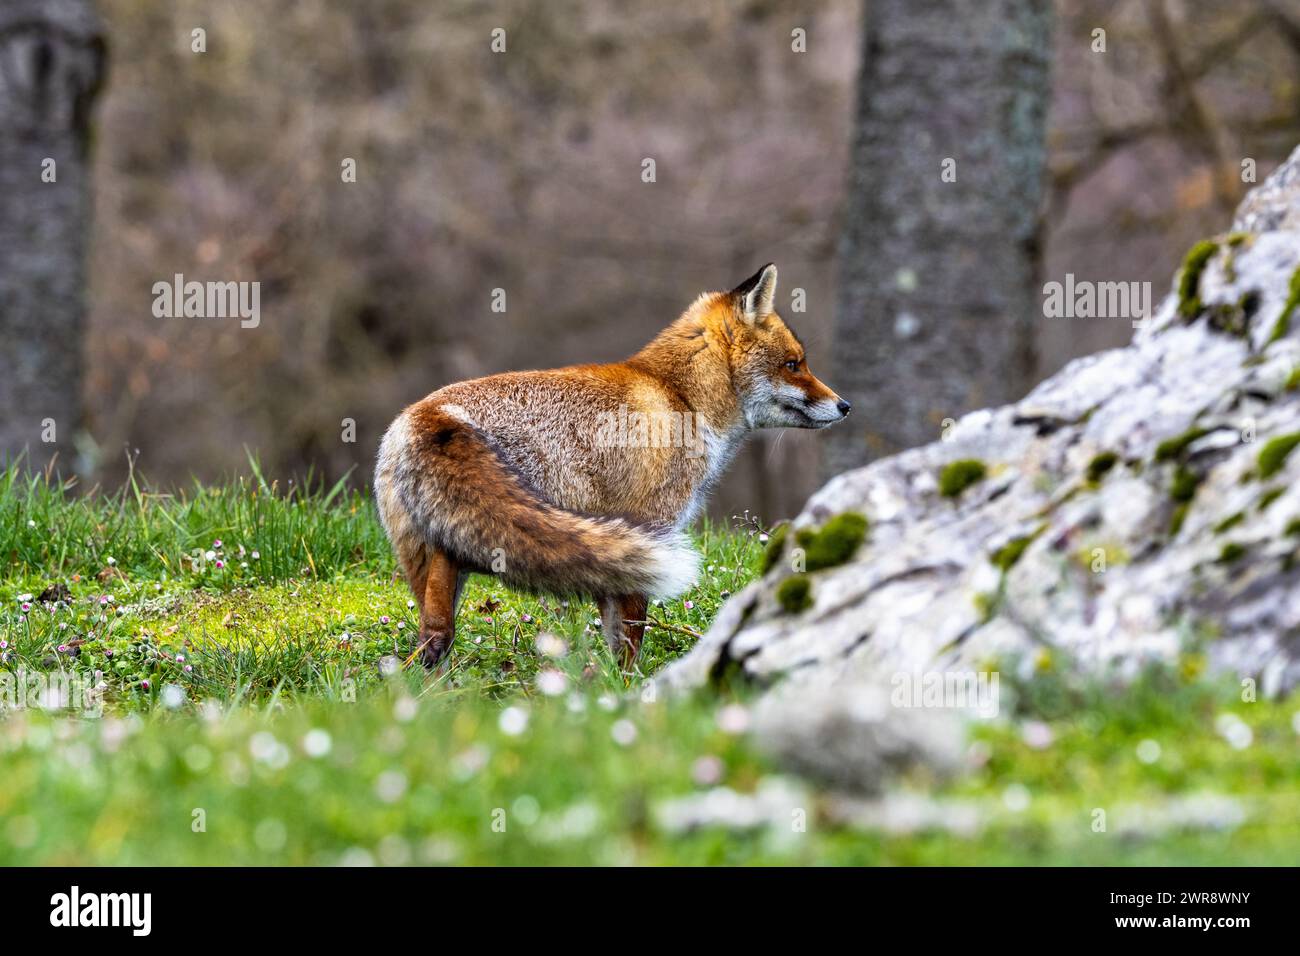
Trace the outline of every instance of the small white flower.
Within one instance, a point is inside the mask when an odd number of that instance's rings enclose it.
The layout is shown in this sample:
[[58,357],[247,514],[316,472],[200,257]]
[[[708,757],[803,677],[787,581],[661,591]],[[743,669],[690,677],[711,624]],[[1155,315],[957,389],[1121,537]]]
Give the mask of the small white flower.
[[537,676],[537,689],[546,696],[559,696],[567,690],[567,679],[561,671],[554,669],[544,669]]
[[749,725],[749,714],[746,708],[737,704],[732,704],[724,707],[718,712],[717,719],[718,726],[723,732],[733,735],[738,735],[745,732]]
[[1148,738],[1139,742],[1136,748],[1136,754],[1138,759],[1141,763],[1149,765],[1157,762],[1160,758],[1162,751],[1160,744],[1152,739]]
[[614,741],[621,746],[628,746],[635,742],[637,735],[637,728],[630,720],[624,719],[620,719],[611,726],[611,736]]
[[400,770],[389,770],[380,774],[375,783],[375,791],[378,798],[385,803],[394,803],[402,797],[407,787],[407,778]]
[[402,723],[407,723],[414,719],[418,711],[418,703],[414,698],[408,695],[404,695],[398,699],[394,705],[394,719]]
[[318,728],[310,730],[303,736],[301,744],[303,750],[309,757],[318,758],[326,756],[332,748],[332,736],[326,731]]
[[1022,738],[1027,745],[1033,749],[1040,750],[1045,749],[1050,746],[1053,741],[1053,735],[1050,727],[1042,721],[1032,720],[1025,722],[1022,728]]
[[1005,788],[1002,797],[1004,805],[1013,812],[1018,813],[1028,808],[1031,798],[1029,790],[1023,784],[1013,783]]
[[528,711],[516,706],[511,706],[504,709],[499,716],[498,724],[501,732],[509,736],[519,736],[527,729],[529,718]]

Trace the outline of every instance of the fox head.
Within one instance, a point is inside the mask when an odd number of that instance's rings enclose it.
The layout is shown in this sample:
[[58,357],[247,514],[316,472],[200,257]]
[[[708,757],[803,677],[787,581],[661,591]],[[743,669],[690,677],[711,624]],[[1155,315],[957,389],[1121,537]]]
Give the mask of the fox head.
[[727,327],[733,384],[741,401],[744,417],[749,428],[795,427],[800,428],[822,428],[843,420],[852,407],[810,372],[803,345],[774,310],[777,276],[776,265],[767,264],[759,272],[725,295],[719,304]]

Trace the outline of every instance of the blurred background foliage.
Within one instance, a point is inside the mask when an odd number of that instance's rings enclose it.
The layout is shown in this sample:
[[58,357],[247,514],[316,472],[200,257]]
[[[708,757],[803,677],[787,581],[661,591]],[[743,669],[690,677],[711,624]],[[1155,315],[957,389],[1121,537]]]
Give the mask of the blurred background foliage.
[[[618,359],[637,349],[703,290],[730,287],[770,259],[781,267],[780,307],[808,344],[814,370],[829,370],[835,256],[846,177],[862,9],[857,0],[754,0],[747,2],[568,0],[543,5],[512,0],[98,0],[111,51],[107,85],[97,110],[85,405],[89,416],[80,465],[110,484],[125,474],[128,450],[154,481],[219,478],[241,469],[253,448],[269,475],[352,473],[366,483],[381,431],[403,405],[450,381],[510,369]],[[1224,227],[1242,191],[1241,158],[1256,159],[1260,180],[1300,140],[1300,3],[1295,0],[1058,0],[1050,122],[1043,279],[1153,280],[1157,299],[1185,250],[1195,239]],[[714,502],[720,515],[751,507],[770,521],[793,513],[819,482],[816,435],[763,435],[744,452]],[[236,319],[155,319],[151,286],[181,272],[187,280],[260,280],[262,325],[243,330]],[[1128,319],[1053,320],[1035,320],[1039,378],[1076,356],[1128,341]],[[807,30],[807,54],[791,53],[792,29]],[[207,30],[207,53],[189,51],[194,27]],[[490,52],[491,30],[506,29],[507,53]],[[641,182],[642,158],[656,159],[657,183]],[[792,289],[806,290],[807,312],[790,311]],[[341,181],[343,158],[357,160],[357,182]],[[1107,30],[1107,52],[1092,52],[1092,30]],[[342,419],[356,419],[356,443],[342,441]],[[506,290],[507,311],[491,311],[495,288]]]

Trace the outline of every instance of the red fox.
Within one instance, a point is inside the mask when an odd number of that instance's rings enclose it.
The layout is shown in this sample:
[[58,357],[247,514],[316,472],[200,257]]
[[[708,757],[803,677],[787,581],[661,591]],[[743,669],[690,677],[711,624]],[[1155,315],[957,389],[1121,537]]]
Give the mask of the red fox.
[[445,386],[405,409],[388,428],[379,448],[374,490],[381,520],[420,610],[419,652],[426,667],[435,667],[453,644],[456,607],[468,573],[491,573],[515,588],[596,598],[605,638],[625,668],[633,663],[643,638],[648,596],[674,596],[692,585],[699,562],[684,532],[750,430],[772,427],[822,428],[844,419],[851,407],[809,371],[803,346],[773,309],[778,270],[770,263],[731,292],[703,294],[670,326],[626,362],[499,374]]

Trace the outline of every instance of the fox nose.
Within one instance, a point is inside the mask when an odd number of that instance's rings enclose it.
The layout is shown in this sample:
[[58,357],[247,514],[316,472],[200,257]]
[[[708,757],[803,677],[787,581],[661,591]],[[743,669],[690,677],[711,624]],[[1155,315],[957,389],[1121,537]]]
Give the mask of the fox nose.
[[842,417],[843,416],[847,416],[851,410],[851,404],[843,399],[839,399],[836,406]]

